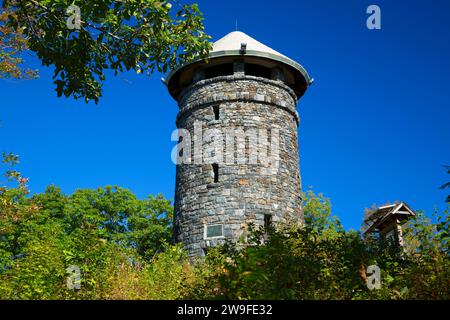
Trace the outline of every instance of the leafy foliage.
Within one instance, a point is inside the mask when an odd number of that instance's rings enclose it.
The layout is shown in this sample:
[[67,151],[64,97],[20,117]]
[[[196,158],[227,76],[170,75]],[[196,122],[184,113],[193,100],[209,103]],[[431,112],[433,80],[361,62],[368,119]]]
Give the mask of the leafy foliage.
[[[44,193],[29,197],[26,185],[27,181],[19,172],[10,168],[18,163],[18,157],[12,154],[4,154],[5,174],[7,178],[0,189],[0,298],[21,299],[61,299],[84,298],[110,298],[113,286],[111,277],[120,265],[125,269],[141,260],[145,265],[153,255],[171,242],[171,223],[173,212],[170,202],[159,196],[140,201],[128,190],[116,187],[99,188],[95,190],[78,190],[69,196],[64,195],[59,188],[50,185]],[[82,290],[69,290],[66,285],[67,276],[66,268],[73,265],[79,266],[81,273],[81,282]]]
[[[203,18],[196,4],[189,5],[167,0],[135,0],[131,1],[99,0],[94,1],[52,0],[35,0],[23,1],[11,0],[3,2],[3,12],[0,21],[0,36],[2,31],[8,33],[7,42],[15,44],[15,49],[8,53],[1,74],[8,76],[21,76],[17,64],[22,61],[14,57],[27,48],[36,53],[44,66],[53,66],[56,89],[58,96],[71,96],[97,102],[102,93],[102,83],[105,79],[105,70],[111,70],[116,74],[125,70],[133,70],[138,73],[145,72],[149,74],[155,71],[163,72],[197,56],[205,56],[210,49],[209,37],[204,33]],[[1,41],[1,49],[4,53],[8,44]],[[70,10],[74,4],[79,8],[79,12]]]
[[[406,252],[391,243],[381,243],[369,238],[363,238],[359,232],[343,230],[337,218],[332,216],[328,200],[309,191],[304,209],[305,221],[304,226],[287,228],[282,226],[272,229],[267,240],[262,230],[255,228],[248,245],[240,245],[228,244],[212,251],[206,262],[207,268],[202,264],[198,272],[198,283],[195,289],[191,291],[192,297],[200,299],[211,298],[234,299],[446,299],[450,297],[449,283],[448,230],[448,213],[446,211],[437,225],[419,218],[410,223],[405,241],[410,241],[417,238],[408,234],[420,235],[418,250]],[[367,268],[371,265],[377,265],[381,270],[381,289],[369,290],[367,286]]]
[[28,49],[27,42],[22,30],[18,28],[16,29],[8,25],[7,23],[10,18],[17,18],[14,12],[10,10],[3,10],[0,14],[0,79],[10,78],[21,79],[32,79],[37,77],[37,70],[33,70],[29,68],[24,67],[24,61],[22,57],[22,52]]
[[[171,244],[173,209],[168,201],[161,196],[140,200],[130,191],[119,187],[78,190],[67,196],[56,186],[49,186],[44,193],[30,196],[26,186],[27,181],[15,168],[18,162],[18,156],[4,153],[2,165],[6,178],[0,189],[0,299],[450,299],[449,230],[448,210],[432,220],[420,213],[405,226],[405,249],[363,237],[357,231],[345,231],[337,218],[332,215],[330,201],[309,191],[304,206],[304,223],[300,226],[273,226],[269,233],[256,226],[252,226],[247,243],[230,243],[210,250],[206,259],[191,260],[180,244]],[[381,270],[381,289],[369,290],[366,285],[367,277],[366,270],[369,265],[377,265]],[[71,289],[67,286],[68,274],[66,269],[76,265],[80,270],[80,289]]]

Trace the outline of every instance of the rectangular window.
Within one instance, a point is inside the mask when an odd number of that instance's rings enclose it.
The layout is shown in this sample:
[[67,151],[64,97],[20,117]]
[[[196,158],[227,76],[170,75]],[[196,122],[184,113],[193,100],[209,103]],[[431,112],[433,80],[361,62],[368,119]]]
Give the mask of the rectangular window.
[[266,79],[271,79],[271,73],[270,69],[266,68],[266,67],[254,64],[250,64],[246,63],[245,66],[245,75],[249,75],[259,77],[268,78]]
[[223,225],[221,224],[215,224],[213,225],[205,225],[204,238],[207,239],[212,238],[216,238],[223,237]]
[[227,64],[223,64],[210,67],[206,68],[205,71],[205,79],[208,79],[221,76],[233,75],[233,66],[232,62]]

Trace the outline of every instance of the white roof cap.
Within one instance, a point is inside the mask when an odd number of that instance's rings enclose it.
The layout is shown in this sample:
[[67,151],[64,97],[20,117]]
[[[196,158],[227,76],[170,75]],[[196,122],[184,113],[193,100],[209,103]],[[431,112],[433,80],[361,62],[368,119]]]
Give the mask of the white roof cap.
[[233,31],[220,39],[214,43],[211,53],[219,52],[221,51],[240,50],[241,44],[244,43],[247,45],[246,49],[280,56],[287,58],[287,57],[267,46],[258,41],[244,33],[239,31]]

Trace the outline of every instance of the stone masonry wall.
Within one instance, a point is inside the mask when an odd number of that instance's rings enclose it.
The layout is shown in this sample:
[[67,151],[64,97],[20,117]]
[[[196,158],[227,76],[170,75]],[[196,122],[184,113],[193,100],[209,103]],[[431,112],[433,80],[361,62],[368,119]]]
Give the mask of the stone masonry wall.
[[[224,237],[236,240],[245,237],[249,222],[264,226],[265,215],[270,215],[273,224],[301,219],[301,183],[299,162],[297,130],[299,119],[296,109],[296,97],[293,91],[282,82],[263,78],[235,74],[231,76],[223,76],[200,81],[188,87],[182,92],[179,102],[180,111],[177,120],[177,127],[187,129],[194,140],[194,123],[201,123],[202,129],[234,130],[239,129],[250,133],[244,145],[234,145],[233,156],[238,156],[239,151],[245,150],[245,164],[236,160],[224,163],[218,162],[218,181],[214,183],[214,173],[211,163],[206,162],[177,165],[176,176],[175,209],[175,239],[185,244],[191,255],[202,256],[205,249],[223,241],[224,238],[204,239],[204,224],[223,224]],[[270,164],[258,162],[253,164],[248,163],[253,156],[251,143],[259,138],[264,151],[271,150],[270,145],[276,140],[275,133],[279,131],[279,162]],[[195,153],[193,140],[191,146],[192,159],[203,156]],[[207,148],[214,141],[203,141],[203,147]],[[219,109],[219,119],[215,120],[214,108]],[[226,136],[222,140],[224,154],[226,143]],[[259,132],[258,137],[252,136],[251,132]],[[267,136],[259,134],[267,131]]]

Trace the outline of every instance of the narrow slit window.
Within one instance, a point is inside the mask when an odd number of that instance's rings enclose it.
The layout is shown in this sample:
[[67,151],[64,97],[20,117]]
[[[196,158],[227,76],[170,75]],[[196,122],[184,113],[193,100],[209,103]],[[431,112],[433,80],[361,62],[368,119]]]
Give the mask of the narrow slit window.
[[213,106],[213,109],[215,120],[219,120],[220,115],[220,111],[219,106]]
[[265,214],[264,217],[264,229],[265,233],[268,233],[272,225],[272,215],[268,214]]
[[[182,157],[184,153],[183,148],[179,148],[178,150],[180,151],[178,153],[179,157]],[[183,136],[179,136],[178,143],[180,144],[183,140]]]
[[217,163],[216,163],[212,164],[212,166],[214,179],[214,183],[217,183],[219,178],[219,167]]

